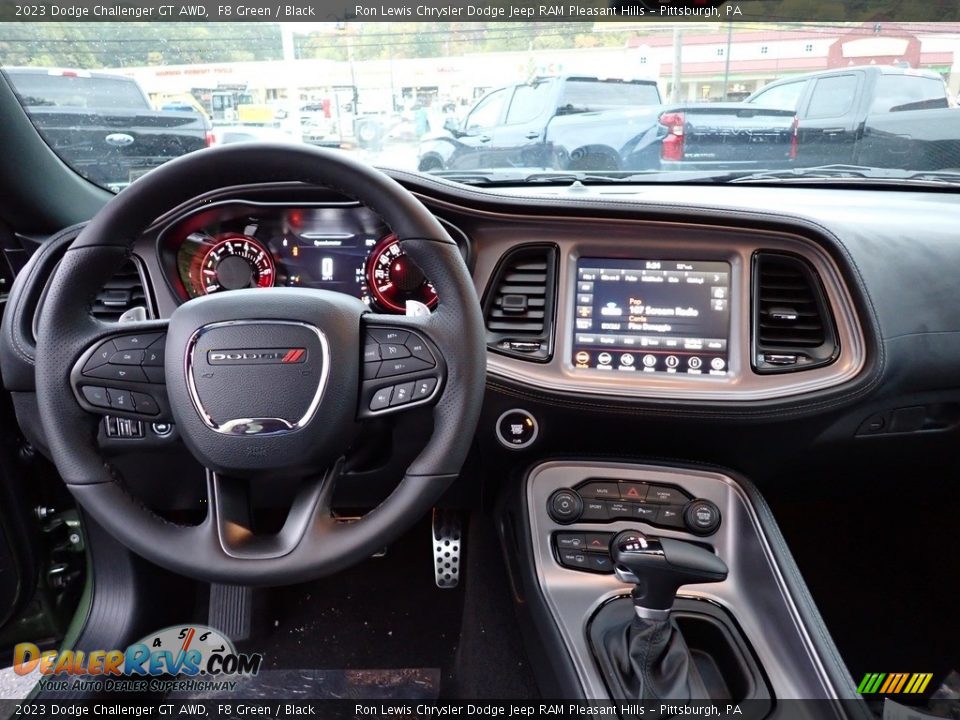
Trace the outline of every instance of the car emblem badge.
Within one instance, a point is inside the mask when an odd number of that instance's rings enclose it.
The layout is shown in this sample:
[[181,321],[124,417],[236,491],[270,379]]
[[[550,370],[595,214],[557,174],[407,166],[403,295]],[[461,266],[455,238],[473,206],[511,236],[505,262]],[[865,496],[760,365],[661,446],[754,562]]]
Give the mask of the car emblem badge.
[[220,349],[208,351],[207,357],[209,365],[253,365],[276,364],[300,364],[306,362],[307,352],[305,348],[269,348],[267,349]]
[[111,133],[105,137],[105,142],[110,145],[117,147],[126,147],[131,145],[135,142],[135,138],[131,135],[126,133]]

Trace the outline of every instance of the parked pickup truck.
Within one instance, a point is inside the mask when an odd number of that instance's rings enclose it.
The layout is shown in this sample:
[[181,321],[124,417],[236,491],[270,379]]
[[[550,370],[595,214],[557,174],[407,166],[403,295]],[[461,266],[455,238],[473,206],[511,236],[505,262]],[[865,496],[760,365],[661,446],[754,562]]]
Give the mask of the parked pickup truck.
[[209,120],[198,112],[180,111],[159,111],[152,109],[149,99],[134,79],[109,73],[31,68],[5,68],[4,72],[42,136],[73,168],[93,182],[117,191],[151,169],[173,158],[210,145],[214,138]]
[[515,168],[606,171],[659,169],[662,159],[689,162],[696,160],[707,166],[719,164],[768,168],[787,164],[792,147],[793,112],[732,103],[695,106],[663,106],[656,83],[649,80],[626,81],[573,76],[544,78],[500,88],[486,95],[472,109],[461,126],[452,126],[420,143],[418,167],[422,171]]
[[938,73],[893,66],[856,66],[788,78],[769,84],[748,98],[744,104],[787,109],[797,115],[797,144],[795,166],[841,164],[913,170],[960,169],[960,110],[951,107],[947,87]]

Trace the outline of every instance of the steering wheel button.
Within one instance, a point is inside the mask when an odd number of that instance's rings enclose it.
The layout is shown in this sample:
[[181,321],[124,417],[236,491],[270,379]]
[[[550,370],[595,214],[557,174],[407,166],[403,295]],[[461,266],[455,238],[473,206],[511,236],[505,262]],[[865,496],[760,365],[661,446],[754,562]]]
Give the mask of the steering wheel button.
[[154,367],[163,367],[165,355],[163,346],[156,346],[156,343],[144,352],[142,365]]
[[105,388],[93,386],[83,386],[81,389],[84,399],[92,406],[106,408],[110,406],[109,399]]
[[141,367],[147,382],[161,384],[165,383],[165,372],[163,367],[145,366]]
[[83,368],[83,373],[87,373],[91,369],[107,364],[115,353],[116,349],[112,342],[107,342],[97,348],[96,352],[88,359]]
[[110,388],[107,392],[110,408],[132,412],[136,409],[135,408],[132,399],[131,393],[125,390]]
[[393,396],[390,402],[390,406],[395,406],[404,404],[410,401],[413,396],[414,386],[413,382],[397,385],[394,389]]
[[393,386],[388,386],[377,391],[371,399],[369,406],[369,410],[379,410],[389,407],[393,391]]
[[383,360],[387,361],[388,360],[410,357],[411,354],[405,345],[389,344],[383,344],[379,346],[380,354]]
[[377,343],[373,343],[365,345],[364,350],[363,361],[366,363],[375,362],[381,360],[380,351],[380,347]]
[[369,333],[375,341],[381,344],[404,344],[410,334],[408,331],[384,328],[371,328]]
[[368,362],[363,364],[362,369],[364,380],[372,379],[376,378],[381,366],[381,362]]
[[404,374],[431,368],[430,364],[416,358],[405,358],[396,360],[388,361],[383,362],[378,373],[377,377],[381,378]]
[[432,364],[435,362],[433,356],[422,339],[413,335],[406,341],[406,346],[413,357],[423,360]]
[[160,411],[156,401],[152,396],[142,393],[132,392],[133,403],[137,413],[141,413],[147,415],[157,415]]
[[132,382],[147,382],[147,377],[142,369],[136,366],[114,365],[104,365],[85,372],[87,376],[110,380],[116,380]]
[[419,400],[429,397],[437,385],[438,381],[437,378],[426,378],[415,382],[414,398]]
[[164,335],[161,333],[151,333],[149,334],[121,336],[113,339],[115,345],[118,350],[141,349],[149,346]]
[[110,357],[110,365],[140,365],[144,359],[144,350],[125,350],[116,352]]

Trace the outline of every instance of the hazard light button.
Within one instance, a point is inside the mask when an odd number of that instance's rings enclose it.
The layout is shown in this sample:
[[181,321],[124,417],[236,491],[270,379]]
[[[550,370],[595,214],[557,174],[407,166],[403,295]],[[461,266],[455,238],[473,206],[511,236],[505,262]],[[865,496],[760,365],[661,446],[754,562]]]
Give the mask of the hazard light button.
[[641,502],[646,500],[649,486],[645,484],[633,483],[619,483],[619,493],[621,499],[629,501]]

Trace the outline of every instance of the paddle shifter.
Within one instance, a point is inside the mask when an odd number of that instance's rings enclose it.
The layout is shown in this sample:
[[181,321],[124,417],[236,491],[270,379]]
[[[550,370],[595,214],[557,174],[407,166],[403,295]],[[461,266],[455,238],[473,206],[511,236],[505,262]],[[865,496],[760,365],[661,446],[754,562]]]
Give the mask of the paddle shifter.
[[637,700],[687,699],[708,699],[709,694],[695,667],[689,650],[679,630],[671,621],[670,614],[677,590],[683,585],[719,582],[726,578],[728,570],[722,559],[702,547],[676,539],[651,537],[633,529],[616,534],[611,542],[610,549],[616,575],[620,580],[635,585],[632,593],[635,615],[630,622],[620,627],[611,627],[603,636],[604,653],[612,660],[604,669],[611,687],[616,688],[615,697]]

